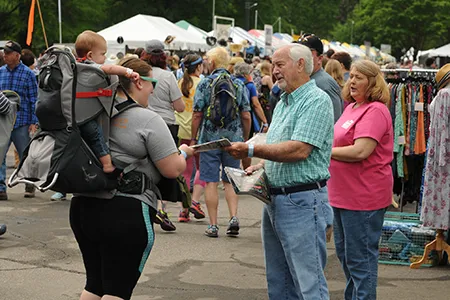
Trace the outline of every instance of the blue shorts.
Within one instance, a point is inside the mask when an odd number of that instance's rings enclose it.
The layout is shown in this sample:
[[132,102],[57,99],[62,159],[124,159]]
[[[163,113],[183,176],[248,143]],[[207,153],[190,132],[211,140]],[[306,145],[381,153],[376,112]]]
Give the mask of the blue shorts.
[[212,150],[214,151],[200,152],[200,180],[207,182],[220,182],[220,170],[222,165],[222,181],[229,182],[228,178],[224,170],[224,167],[240,168],[240,160],[235,159],[230,155],[226,152],[221,150]]

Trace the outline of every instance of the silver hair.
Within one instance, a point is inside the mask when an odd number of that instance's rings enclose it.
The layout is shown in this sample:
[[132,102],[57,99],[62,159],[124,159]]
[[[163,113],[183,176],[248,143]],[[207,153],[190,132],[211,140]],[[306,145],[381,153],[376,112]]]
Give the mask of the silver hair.
[[305,72],[309,75],[311,75],[313,71],[313,59],[311,49],[303,45],[297,44],[296,44],[288,46],[290,47],[289,55],[291,59],[295,62],[299,61],[299,59],[303,58],[305,62]]
[[252,70],[252,66],[244,62],[240,62],[242,63],[237,63],[234,67],[234,74],[237,76],[243,76],[248,75],[250,74]]

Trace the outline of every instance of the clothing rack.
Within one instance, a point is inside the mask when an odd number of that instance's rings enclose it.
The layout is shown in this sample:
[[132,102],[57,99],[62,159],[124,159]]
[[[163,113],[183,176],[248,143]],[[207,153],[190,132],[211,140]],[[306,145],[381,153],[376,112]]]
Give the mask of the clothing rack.
[[437,73],[438,71],[439,70],[431,69],[381,69],[381,72],[388,73],[404,72],[408,72],[412,73],[417,72],[417,73],[424,72],[433,73]]
[[[388,76],[385,81],[392,83],[422,82],[423,84],[434,85],[434,78],[435,74],[439,70],[429,69],[380,69],[386,75],[398,75],[390,78]],[[404,178],[399,177],[397,178],[401,178],[401,189],[399,202],[400,206],[400,211],[403,212],[405,192],[405,182],[406,182]],[[416,203],[415,211],[418,212],[420,197]]]

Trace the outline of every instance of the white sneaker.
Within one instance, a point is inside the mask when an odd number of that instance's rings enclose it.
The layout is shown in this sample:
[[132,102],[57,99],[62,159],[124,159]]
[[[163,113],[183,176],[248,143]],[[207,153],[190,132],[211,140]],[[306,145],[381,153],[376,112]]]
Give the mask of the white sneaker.
[[53,195],[52,194],[51,201],[62,201],[66,200],[66,195],[58,192],[56,193]]

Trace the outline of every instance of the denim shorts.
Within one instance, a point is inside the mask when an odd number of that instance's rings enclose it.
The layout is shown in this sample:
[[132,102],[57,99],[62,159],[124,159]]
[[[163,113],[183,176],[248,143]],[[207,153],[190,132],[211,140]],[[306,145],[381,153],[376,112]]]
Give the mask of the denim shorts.
[[224,167],[240,168],[240,160],[235,159],[230,155],[226,152],[221,150],[215,150],[211,151],[205,152],[200,153],[200,180],[207,182],[220,182],[220,171],[222,171],[222,181],[229,182],[227,175],[224,171]]

